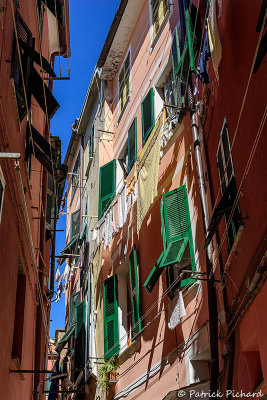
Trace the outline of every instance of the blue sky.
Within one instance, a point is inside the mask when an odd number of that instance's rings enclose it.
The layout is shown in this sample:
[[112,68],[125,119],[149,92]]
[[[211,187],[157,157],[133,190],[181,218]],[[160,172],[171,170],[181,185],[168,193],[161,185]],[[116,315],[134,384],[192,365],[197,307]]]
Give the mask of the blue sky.
[[[101,51],[120,0],[69,0],[69,7],[71,56],[69,60],[70,70],[70,81],[54,81],[54,86],[53,93],[60,105],[59,109],[51,121],[51,131],[53,135],[60,137],[62,141],[63,159],[64,159],[71,133],[71,126],[74,121],[80,114],[81,110],[94,68]],[[52,307],[50,329],[50,336],[54,337],[56,328],[65,328],[64,294],[58,303],[53,302]],[[56,247],[56,255],[59,255],[61,250],[65,245],[65,232],[57,232]],[[61,76],[67,76],[68,72],[67,61],[61,58]],[[65,217],[60,217],[57,225],[57,229],[65,229]],[[58,57],[55,62],[55,70],[59,76]],[[64,271],[65,263],[60,268],[60,272]]]

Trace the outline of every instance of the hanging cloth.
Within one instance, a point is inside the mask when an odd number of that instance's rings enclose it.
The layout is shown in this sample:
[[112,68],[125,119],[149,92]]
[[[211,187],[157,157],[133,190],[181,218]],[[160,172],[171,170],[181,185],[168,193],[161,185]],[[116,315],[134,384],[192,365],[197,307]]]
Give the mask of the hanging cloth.
[[200,78],[201,82],[205,83],[209,83],[210,82],[209,75],[207,69],[207,63],[211,55],[210,50],[209,44],[209,40],[208,31],[206,31],[203,47],[203,49],[200,58],[199,68]]
[[180,290],[176,295],[172,301],[170,301],[168,308],[168,325],[169,329],[173,330],[181,321],[181,320],[186,314],[183,298],[182,292]]
[[217,26],[216,7],[216,0],[211,0],[210,3],[210,7],[208,17],[208,30],[209,44],[213,65],[214,70],[217,81],[219,82],[219,77],[218,68],[221,60],[222,54],[222,48]]
[[139,233],[142,223],[145,218],[147,213],[157,194],[158,176],[160,157],[161,135],[162,119],[162,115],[155,125],[150,137],[154,138],[154,135],[157,135],[154,142],[139,171],[137,185],[137,232]]

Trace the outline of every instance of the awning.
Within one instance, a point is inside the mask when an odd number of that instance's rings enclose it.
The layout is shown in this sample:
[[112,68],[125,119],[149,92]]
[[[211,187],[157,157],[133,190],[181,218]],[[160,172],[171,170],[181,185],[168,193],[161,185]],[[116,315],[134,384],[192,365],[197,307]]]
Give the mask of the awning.
[[59,353],[60,353],[65,345],[73,334],[74,334],[75,330],[75,324],[72,324],[67,330],[66,332],[57,344],[55,348],[55,350]]
[[[45,83],[43,86],[43,81],[41,77],[34,67],[32,65],[30,73],[30,78],[31,92],[34,97],[39,104],[43,111],[46,113],[46,108],[47,106],[47,110],[48,118],[51,119],[59,107],[59,105],[57,101]],[[45,92],[45,97],[44,98],[44,90]],[[46,104],[45,102],[45,98],[46,97]]]
[[40,54],[20,38],[19,39],[19,43],[24,52],[28,56],[36,63],[41,67],[48,73],[53,77],[56,77],[56,75],[54,71],[47,60],[46,61],[45,57],[41,56],[42,62],[42,66],[41,63],[40,58]]
[[79,238],[79,234],[78,234],[74,236],[68,243],[61,251],[60,253],[61,253],[63,257],[64,255],[64,253],[70,251],[71,249],[71,248],[78,239]]
[[207,398],[209,397],[208,395],[210,387],[210,380],[202,380],[204,381],[197,382],[185,387],[180,388],[176,390],[171,391],[161,400],[176,400],[180,397],[178,393],[182,393],[182,399],[187,400],[191,399],[192,398],[200,397],[201,399],[201,395],[203,392],[207,393]]
[[234,200],[233,195],[233,193],[237,193],[235,178],[233,176],[221,198],[219,202],[212,215],[208,229],[208,235],[205,241],[205,246],[203,247],[207,248],[220,222],[226,211],[227,211],[232,208]]

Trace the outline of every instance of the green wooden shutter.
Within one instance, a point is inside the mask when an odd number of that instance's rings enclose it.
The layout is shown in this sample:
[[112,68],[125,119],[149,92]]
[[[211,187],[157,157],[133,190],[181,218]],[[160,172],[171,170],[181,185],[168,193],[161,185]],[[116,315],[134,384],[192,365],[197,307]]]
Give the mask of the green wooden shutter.
[[103,214],[111,203],[115,196],[116,175],[116,161],[115,159],[100,168],[100,175],[99,180],[100,178],[99,187],[99,219],[101,218]]
[[181,57],[180,41],[178,28],[176,26],[175,30],[172,47],[172,61],[174,78],[174,80],[176,76],[176,88],[177,106],[181,106],[185,103],[184,94],[184,90],[182,82],[180,77],[176,75],[178,72],[178,67]]
[[194,32],[193,26],[190,15],[188,10],[186,10],[185,14],[187,33],[187,40],[184,46],[183,52],[180,54],[180,58],[178,62],[178,65],[176,69],[176,74],[180,77],[182,82],[186,84],[188,77],[189,70],[196,73],[197,71],[195,64],[198,54],[199,43],[196,36]]
[[136,130],[136,124],[137,126],[136,118],[135,118],[128,132],[128,173],[130,172],[136,160],[137,149]]
[[[75,336],[74,357],[74,367],[78,369],[80,369],[84,367],[85,363],[85,303],[84,301],[75,307],[75,333],[74,338]],[[75,371],[75,380],[76,380],[80,372],[81,371]]]
[[153,88],[151,88],[142,103],[142,125],[143,141],[143,145],[144,145],[149,136],[149,135],[153,128],[154,124],[154,92]]
[[80,303],[80,292],[76,292],[70,296],[69,303],[69,311],[68,328],[75,324],[75,313],[76,305],[77,307]]
[[130,261],[129,265],[130,271],[130,279],[131,301],[131,316],[133,331],[133,337],[134,337],[139,333],[141,329],[141,325],[139,307],[140,303],[139,296],[139,284],[138,271],[137,254],[135,246],[135,244],[130,254]]
[[80,209],[71,214],[70,232],[70,240],[77,235],[79,235],[80,231]]
[[[187,195],[185,186],[180,187],[167,193],[163,193],[163,221],[166,238],[166,246],[161,264],[161,266],[166,266],[178,263],[186,264],[186,260],[182,260],[186,252],[187,246],[189,247],[190,256],[190,260],[187,261],[187,268],[195,269],[195,264],[193,243],[189,210]],[[181,287],[189,283],[190,279],[186,279],[182,281]]]
[[117,277],[118,276],[114,275],[103,282],[103,291],[104,313],[104,358],[105,360],[115,355],[118,355],[119,349],[119,340],[118,317],[118,313],[117,290]]
[[160,276],[164,270],[164,267],[161,266],[161,263],[163,258],[164,252],[162,252],[155,265],[149,275],[144,284],[145,290],[150,294],[152,291]]

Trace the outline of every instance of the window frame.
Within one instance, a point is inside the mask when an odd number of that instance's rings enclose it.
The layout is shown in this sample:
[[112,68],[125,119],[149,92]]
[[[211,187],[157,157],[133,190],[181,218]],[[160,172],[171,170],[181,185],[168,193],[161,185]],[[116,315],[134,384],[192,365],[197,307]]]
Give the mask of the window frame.
[[[130,98],[131,94],[131,46],[130,46],[125,56],[118,73],[118,120],[120,120],[126,108]],[[129,83],[128,94],[126,98],[125,97],[125,102],[122,104],[121,100],[123,99],[123,93],[126,82],[125,75],[123,78],[123,86],[121,89],[120,78],[121,75],[125,68],[125,65],[127,61],[127,60],[129,56],[129,71],[127,71],[129,75],[128,76]]]
[[[72,173],[71,178],[71,203],[70,201],[71,205],[74,198],[80,182],[81,157],[81,153],[79,149],[77,156],[73,165]],[[77,179],[77,185],[75,184],[74,186],[74,184]],[[76,169],[76,164],[77,166],[77,172]],[[77,175],[74,175],[75,174]]]
[[[152,35],[152,42],[154,42],[158,36],[167,19],[167,18],[171,11],[171,4],[169,0],[149,0],[150,10],[151,21]],[[159,20],[159,13],[160,5],[163,4],[163,8],[166,1],[166,10],[165,15],[164,13],[161,23]],[[154,26],[156,22],[158,25],[157,29],[155,32]],[[157,12],[157,22],[155,19],[155,15]],[[155,3],[159,4],[155,6]]]
[[[220,184],[221,194],[223,196],[232,179],[235,181],[235,174],[233,161],[230,143],[228,127],[227,120],[225,116],[220,134],[220,135],[216,157],[216,161],[217,165]],[[241,214],[239,204],[238,202],[227,231],[228,250],[229,254],[233,245],[238,232],[240,225]],[[223,139],[223,134],[226,134],[227,145],[227,149],[229,153],[229,161],[227,166],[227,163]],[[224,213],[225,226],[227,226],[229,218],[232,208]],[[221,154],[221,160],[219,160],[219,154]],[[222,176],[222,172],[223,170],[223,178]],[[221,169],[222,165],[222,171]]]

